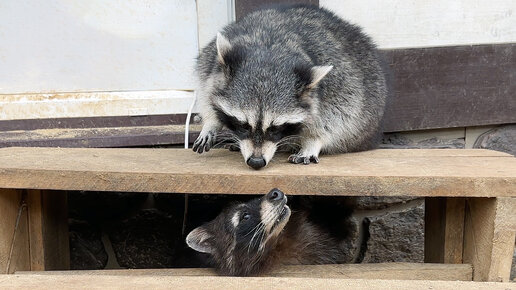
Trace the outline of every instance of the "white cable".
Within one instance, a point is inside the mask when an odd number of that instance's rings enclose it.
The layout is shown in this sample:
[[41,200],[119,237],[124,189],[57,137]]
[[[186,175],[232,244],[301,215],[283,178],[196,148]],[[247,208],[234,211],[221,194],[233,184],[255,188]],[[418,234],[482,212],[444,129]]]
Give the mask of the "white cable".
[[187,114],[185,125],[184,147],[186,149],[190,148],[189,147],[189,128],[191,116],[196,100],[197,96],[197,93],[194,89],[193,94],[193,99],[188,111]]
[[[191,116],[196,101],[197,95],[197,93],[195,89],[193,92],[193,99],[188,111],[185,123],[185,127],[184,148],[187,149],[189,148],[189,128]],[[186,228],[187,214],[188,213],[189,195],[185,193],[184,198],[184,212],[182,230],[182,237],[184,238]]]

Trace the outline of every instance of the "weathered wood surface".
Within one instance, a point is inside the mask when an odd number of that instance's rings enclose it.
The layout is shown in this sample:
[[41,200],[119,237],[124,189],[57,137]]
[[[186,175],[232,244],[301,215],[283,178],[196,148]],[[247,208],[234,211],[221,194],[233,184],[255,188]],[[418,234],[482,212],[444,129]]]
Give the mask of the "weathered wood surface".
[[[27,131],[12,131],[0,132],[0,147],[63,147],[72,148],[77,147],[86,148],[97,147],[95,148],[134,146],[141,146],[171,144],[179,144],[184,142],[184,125],[163,125],[161,126],[112,127],[100,128],[64,128],[42,129]],[[193,124],[190,128],[189,140],[193,142],[198,135],[201,127]]]
[[30,269],[30,259],[27,216],[27,208],[24,195],[20,190],[0,190],[0,273],[13,273],[17,271]]
[[[273,271],[266,276],[276,277],[323,278],[366,279],[405,280],[425,280],[472,281],[472,265],[464,264],[453,265],[439,264],[407,263],[378,263],[376,264],[347,264],[325,265],[298,265],[284,266]],[[26,274],[30,275],[34,274],[45,275],[120,275],[143,276],[217,276],[216,272],[212,269],[204,268],[187,268],[185,269],[148,269],[126,270],[101,270],[79,271],[57,271],[35,272],[18,272],[15,274]]]
[[263,194],[275,186],[290,194],[374,196],[516,196],[516,160],[508,154],[485,150],[380,150],[331,156],[322,156],[320,164],[304,165],[289,164],[286,160],[286,155],[279,154],[267,168],[257,171],[250,169],[243,161],[240,153],[226,150],[213,150],[206,154],[198,155],[190,150],[178,149],[94,149],[72,148],[0,148],[0,188],[10,188],[147,192]]
[[442,128],[488,125],[516,122],[516,97],[516,43],[507,44],[428,48],[387,50],[382,52],[391,68],[393,77],[393,96],[386,109],[384,127],[386,132]]
[[66,197],[66,192],[43,192],[36,190],[24,190],[0,189],[0,273],[13,273],[17,271],[32,270],[60,270],[69,269],[69,250]]
[[488,290],[499,290],[516,289],[514,283],[497,283],[464,281],[392,280],[316,278],[268,277],[218,277],[166,276],[139,276],[127,275],[123,276],[95,275],[36,275],[0,275],[0,289],[47,289],[51,288],[58,289],[351,289],[355,290],[384,289],[431,289],[454,290],[458,289],[471,290],[477,289]]
[[465,202],[464,198],[452,197],[450,198],[426,198],[425,203],[425,262],[430,263],[437,263],[458,264],[462,263],[463,245],[464,221],[465,215],[464,211],[465,207]]
[[37,190],[29,190],[27,195],[29,230],[30,254],[31,265],[30,268],[32,271],[55,270],[65,270],[70,268],[70,258],[67,203],[67,192],[49,192]]
[[508,281],[509,279],[514,248],[516,231],[516,198],[468,198],[466,204],[466,209],[463,262],[472,264],[474,270],[472,278],[476,281]]

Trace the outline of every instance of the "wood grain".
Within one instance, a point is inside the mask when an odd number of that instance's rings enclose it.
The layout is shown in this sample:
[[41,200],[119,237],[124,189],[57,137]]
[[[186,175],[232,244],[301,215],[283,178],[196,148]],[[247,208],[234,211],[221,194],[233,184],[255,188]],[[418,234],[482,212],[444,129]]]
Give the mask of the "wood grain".
[[140,276],[126,275],[122,276],[80,275],[0,275],[0,287],[7,289],[135,289],[247,289],[351,289],[355,290],[386,289],[409,289],[476,290],[501,290],[514,289],[514,283],[500,283],[461,281],[395,280],[314,278],[268,277],[203,277],[181,276]]
[[386,109],[384,127],[385,132],[488,125],[516,122],[516,67],[516,44],[485,45],[387,50],[382,52],[392,71],[393,95]]
[[307,166],[288,164],[285,155],[277,155],[274,162],[264,169],[257,171],[250,169],[242,160],[240,153],[223,150],[212,150],[208,154],[198,155],[190,150],[176,149],[94,149],[72,148],[0,148],[0,188],[11,188],[145,192],[210,193],[228,193],[259,194],[267,192],[275,186],[289,194],[374,196],[516,196],[516,160],[508,154],[485,150],[379,150],[330,156],[322,156],[320,164]]
[[508,281],[509,279],[515,240],[516,226],[516,199],[512,198],[468,198],[466,205],[466,212],[464,242],[464,262],[472,264],[474,269],[473,278],[476,281]]
[[[299,265],[283,266],[272,271],[268,276],[274,277],[325,278],[366,279],[407,280],[428,280],[471,281],[472,277],[472,270],[471,265],[464,264],[456,265],[411,263],[377,263],[375,264],[345,264],[323,265]],[[204,268],[192,268],[188,269],[146,269],[124,270],[57,271],[37,272],[18,272],[15,274],[66,275],[121,275],[142,276],[146,275],[159,276],[217,276],[216,272],[212,269]]]
[[443,262],[449,264],[459,264],[463,262],[463,239],[464,231],[465,209],[465,198],[446,198],[446,217],[444,247],[444,251]]
[[453,197],[449,198],[425,198],[425,262],[430,263],[435,263],[458,264],[462,263],[464,222],[464,212],[465,202],[464,198]]
[[13,273],[16,271],[29,270],[30,268],[28,237],[27,212],[26,207],[22,206],[23,193],[18,190],[0,190],[0,273]]
[[69,241],[67,211],[67,192],[52,192],[36,190],[28,190],[29,225],[29,233],[31,264],[31,270],[35,271],[50,270],[62,270],[69,269],[70,260],[69,251]]
[[[87,148],[94,147],[98,148],[113,147],[148,146],[152,145],[179,144],[184,142],[184,125],[164,125],[160,126],[151,126],[92,128],[60,129],[43,129],[27,131],[14,131],[0,132],[0,147],[13,147],[17,146],[22,147],[76,147]],[[192,143],[198,135],[200,129],[200,125],[192,125],[190,129],[189,139]]]

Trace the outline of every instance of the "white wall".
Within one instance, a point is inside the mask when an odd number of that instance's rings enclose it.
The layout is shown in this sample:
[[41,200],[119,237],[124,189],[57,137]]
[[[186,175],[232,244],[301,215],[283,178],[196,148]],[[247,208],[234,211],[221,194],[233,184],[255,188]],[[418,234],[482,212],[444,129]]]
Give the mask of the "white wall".
[[0,94],[54,92],[153,90],[170,89],[193,89],[192,70],[198,47],[196,2],[192,0],[109,0],[1,0],[0,5]]
[[320,0],[320,5],[334,11],[343,18],[361,26],[371,35],[381,48],[392,48],[425,47],[476,44],[516,42],[516,0],[510,0],[373,0]]
[[209,42],[223,26],[234,20],[234,0],[15,0],[0,0],[0,120],[79,117],[186,113],[191,103],[194,89],[193,68],[199,45],[203,46]]

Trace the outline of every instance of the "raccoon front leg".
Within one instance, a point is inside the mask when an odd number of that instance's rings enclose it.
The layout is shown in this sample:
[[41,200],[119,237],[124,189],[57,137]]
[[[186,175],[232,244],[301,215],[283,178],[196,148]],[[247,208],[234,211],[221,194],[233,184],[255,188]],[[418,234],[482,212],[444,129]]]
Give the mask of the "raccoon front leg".
[[288,161],[295,164],[303,164],[307,165],[311,163],[319,163],[319,158],[318,156],[322,148],[322,144],[319,139],[311,138],[310,139],[306,139],[302,141],[301,148],[299,152],[295,154],[289,155]]
[[216,137],[217,132],[221,130],[221,125],[215,117],[203,119],[203,127],[198,137],[193,145],[193,151],[200,154],[204,152],[208,152],[214,144]]

